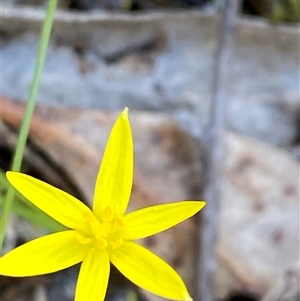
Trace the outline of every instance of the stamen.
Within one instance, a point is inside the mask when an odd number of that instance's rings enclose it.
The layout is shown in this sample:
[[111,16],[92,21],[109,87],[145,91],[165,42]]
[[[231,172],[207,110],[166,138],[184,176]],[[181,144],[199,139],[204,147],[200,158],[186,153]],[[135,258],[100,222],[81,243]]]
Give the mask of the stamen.
[[103,221],[106,221],[111,222],[113,219],[114,215],[113,208],[110,206],[106,206],[108,207],[105,207],[102,213],[102,217],[101,215]]
[[123,243],[123,239],[117,239],[115,240],[110,242],[110,245],[112,249],[116,249],[122,245]]
[[114,221],[114,227],[123,227],[124,226],[124,222],[122,217],[116,217]]
[[91,229],[92,233],[96,233],[99,232],[100,228],[100,224],[96,217],[95,216],[92,212],[84,212],[84,218],[89,225],[90,229]]
[[97,246],[101,249],[105,249],[108,245],[108,243],[106,239],[102,238],[101,239],[97,241]]
[[79,242],[80,243],[85,245],[91,242],[92,239],[89,237],[87,237],[80,233],[77,233],[76,236],[76,238]]
[[112,206],[108,206],[103,209],[99,221],[96,217],[92,212],[86,211],[84,214],[84,218],[89,226],[90,230],[90,236],[78,235],[78,241],[84,244],[92,242],[100,249],[104,249],[108,248],[115,249],[119,247],[123,244],[123,240],[119,237],[123,230],[124,223],[122,217],[116,216],[114,215],[114,211]]
[[86,222],[89,223],[93,221],[94,219],[94,214],[92,212],[88,211],[87,211],[83,213],[83,216]]

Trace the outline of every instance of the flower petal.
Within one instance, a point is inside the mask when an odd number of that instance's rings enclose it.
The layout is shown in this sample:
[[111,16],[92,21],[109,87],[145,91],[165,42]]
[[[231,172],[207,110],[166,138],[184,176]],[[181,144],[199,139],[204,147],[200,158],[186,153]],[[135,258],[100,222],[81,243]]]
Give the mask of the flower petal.
[[19,277],[40,275],[58,271],[79,263],[83,258],[87,247],[79,243],[76,237],[77,232],[73,230],[68,230],[48,235],[35,239],[16,248],[6,254],[0,258],[0,274],[3,275],[15,277]]
[[59,189],[44,182],[24,174],[16,172],[7,172],[6,174],[9,181],[13,186],[33,204],[59,222],[69,228],[77,230],[87,234],[89,230],[85,217],[90,210],[87,206],[71,195]]
[[165,230],[189,218],[195,214],[199,211],[207,204],[203,201],[182,201],[180,202],[172,203],[153,206],[138,210],[125,215],[124,220],[124,231],[122,234],[123,239],[132,240],[143,238],[157,233]]
[[134,242],[128,241],[117,249],[113,250],[110,254],[111,261],[121,273],[135,284],[140,287],[162,297],[175,300],[192,300],[183,281],[173,268],[152,252]]
[[132,189],[133,173],[133,145],[132,134],[128,116],[128,109],[126,108],[118,118],[113,127],[109,137],[103,157],[96,183],[95,190],[93,208],[95,215],[100,219],[102,211],[108,206],[112,207],[117,215],[123,215],[126,210]]
[[76,289],[75,301],[103,301],[105,297],[107,289],[108,282],[110,270],[110,266],[109,257],[106,251],[95,248],[91,248],[84,258],[80,271]]

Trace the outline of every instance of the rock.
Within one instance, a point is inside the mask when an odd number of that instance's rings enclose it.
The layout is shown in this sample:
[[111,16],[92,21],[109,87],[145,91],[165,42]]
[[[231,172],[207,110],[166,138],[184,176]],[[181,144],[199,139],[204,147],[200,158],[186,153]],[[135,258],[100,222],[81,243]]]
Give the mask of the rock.
[[[217,288],[218,297],[223,298],[232,290],[241,289],[260,293],[265,292],[272,286],[278,275],[287,270],[299,260],[299,163],[288,153],[252,139],[236,135],[230,134],[227,139],[228,150],[225,162],[223,193],[220,226],[220,248],[224,248],[231,257],[231,261],[220,258],[219,269],[217,276],[218,290]],[[227,272],[223,272],[226,265]]]
[[[163,12],[153,12],[142,14],[126,14],[98,11],[92,13],[85,13],[58,11],[44,71],[38,101],[52,105],[115,110],[127,106],[132,109],[173,113],[189,132],[201,137],[208,122],[211,96],[213,62],[218,32],[218,18],[201,12],[187,11],[173,13]],[[274,25],[261,21],[240,20],[238,24],[235,52],[231,72],[228,76],[228,90],[231,101],[228,106],[230,127],[238,132],[287,149],[294,145],[299,136],[299,126],[296,121],[300,106],[292,103],[299,103],[299,27]],[[8,96],[21,99],[27,95],[32,76],[40,27],[44,16],[44,11],[25,8],[11,8],[5,7],[2,12],[2,28],[4,40],[0,48],[2,60],[2,93]],[[293,102],[288,99],[292,96]]]
[[243,102],[238,99],[232,102],[229,112],[230,125],[231,129],[243,134],[277,146],[287,148],[295,142],[299,134],[298,122],[300,111],[298,107],[289,104],[283,99],[274,100],[274,96],[270,95],[256,95],[255,97],[249,98]]

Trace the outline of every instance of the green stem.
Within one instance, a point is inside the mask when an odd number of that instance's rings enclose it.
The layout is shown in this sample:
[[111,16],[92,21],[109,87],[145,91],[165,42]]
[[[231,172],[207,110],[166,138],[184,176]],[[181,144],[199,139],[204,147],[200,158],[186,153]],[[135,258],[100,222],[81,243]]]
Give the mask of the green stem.
[[[58,0],[49,0],[40,38],[37,61],[31,86],[30,87],[29,96],[25,111],[25,112],[20,131],[11,168],[11,170],[16,171],[20,171],[24,152],[32,118],[36,102],[36,98],[41,80],[42,72],[44,67],[46,55],[53,23],[54,15],[57,5]],[[14,189],[10,186],[7,192],[6,200],[5,203],[2,199],[3,207],[2,217],[0,223],[0,254],[2,251],[2,246],[4,238],[9,215],[12,205],[14,198]]]

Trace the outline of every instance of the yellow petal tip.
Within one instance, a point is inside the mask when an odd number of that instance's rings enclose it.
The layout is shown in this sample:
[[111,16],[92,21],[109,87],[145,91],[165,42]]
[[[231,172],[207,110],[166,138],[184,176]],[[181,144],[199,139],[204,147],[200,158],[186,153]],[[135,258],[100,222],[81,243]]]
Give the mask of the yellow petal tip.
[[192,297],[188,294],[187,294],[184,300],[187,301],[193,301]]
[[12,175],[16,173],[12,171],[8,171],[6,173],[6,177],[8,178]]
[[188,291],[187,290],[184,292],[182,292],[181,297],[182,298],[178,298],[178,300],[185,301],[193,301],[193,300]]
[[8,171],[6,173],[6,177],[11,184],[12,182],[15,178],[16,177],[17,177],[21,174],[20,172]]
[[121,114],[122,118],[124,119],[128,119],[128,111],[129,111],[128,107],[125,107]]

